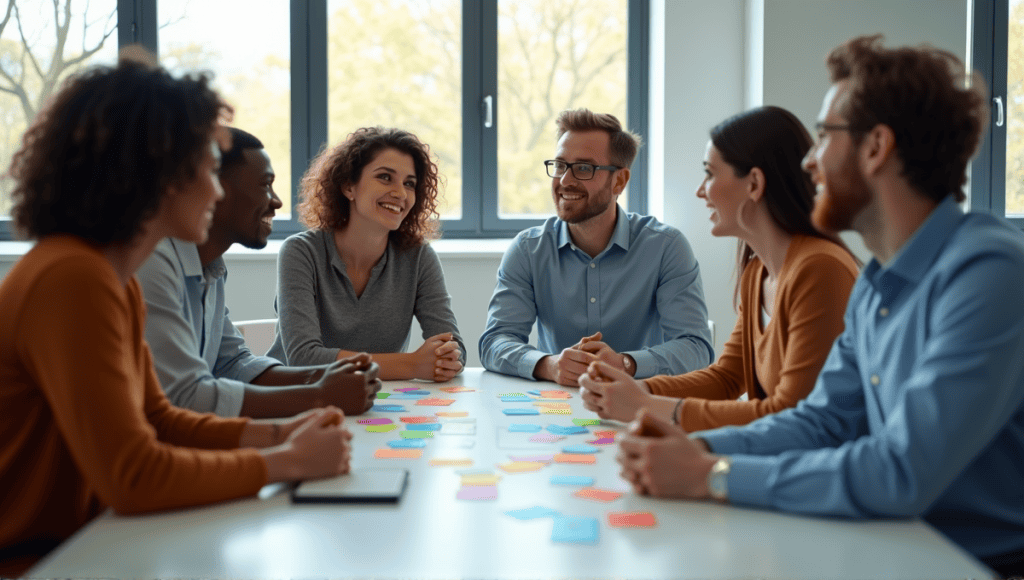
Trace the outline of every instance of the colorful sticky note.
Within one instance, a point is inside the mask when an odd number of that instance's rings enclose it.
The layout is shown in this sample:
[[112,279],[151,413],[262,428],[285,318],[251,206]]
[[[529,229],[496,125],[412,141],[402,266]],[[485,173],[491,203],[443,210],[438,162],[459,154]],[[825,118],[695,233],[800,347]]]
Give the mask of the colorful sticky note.
[[427,442],[422,439],[400,439],[398,440],[388,441],[387,445],[394,449],[403,449],[424,448]]
[[531,390],[527,391],[528,396],[529,395],[536,396],[541,396],[541,392],[538,390]]
[[482,474],[470,475],[462,475],[461,482],[463,486],[494,486],[500,481],[501,477],[497,475],[489,473],[480,473]]
[[554,485],[586,486],[592,486],[595,478],[587,476],[557,475],[552,475],[549,482]]
[[555,516],[552,534],[552,541],[559,542],[575,543],[591,545],[596,545],[599,540],[599,530],[597,518],[583,517],[573,517]]
[[555,399],[569,399],[573,396],[569,393],[564,391],[556,390],[544,390],[539,392],[539,396],[546,398]]
[[541,411],[542,414],[563,415],[571,415],[573,410],[569,409],[549,408],[543,408]]
[[529,408],[506,408],[501,410],[505,415],[512,416],[539,415],[539,411],[537,409]]
[[457,499],[464,500],[493,500],[497,499],[497,488],[493,485],[485,486],[471,485],[460,488],[457,494]]
[[414,389],[410,390],[404,390],[405,394],[410,395],[430,395],[431,393],[430,391],[421,389]]
[[568,463],[591,464],[596,463],[596,458],[594,455],[580,454],[569,454],[563,453],[554,455],[553,461],[557,463]]
[[388,418],[364,418],[356,420],[358,424],[367,425],[380,425],[391,424],[394,422]]
[[403,388],[398,388],[394,389],[394,391],[399,392],[407,392],[420,390],[420,388],[418,387],[405,387]]
[[476,390],[474,389],[463,386],[454,386],[452,387],[444,387],[440,388],[441,391],[449,393],[474,392]]
[[608,512],[608,522],[611,527],[653,527],[657,525],[655,515],[651,512]]
[[417,400],[421,399],[425,395],[421,395],[413,393],[396,393],[391,396],[389,400]]
[[502,402],[510,403],[519,402],[529,402],[531,398],[524,396],[503,396],[500,398]]
[[400,436],[404,439],[418,439],[433,438],[433,432],[431,431],[407,430],[400,432]]
[[510,455],[509,459],[513,461],[518,461],[537,462],[547,464],[551,462],[553,458],[554,454],[543,454],[541,455],[517,456]]
[[597,439],[587,441],[587,443],[594,445],[607,445],[616,443],[614,438],[599,438]]
[[406,412],[405,406],[399,405],[388,405],[374,404],[371,410],[375,412]]
[[546,429],[550,432],[559,435],[563,435],[584,434],[589,433],[589,430],[584,427],[578,426],[570,426],[548,425]]
[[406,429],[412,431],[439,431],[442,427],[440,423],[411,423],[406,425]]
[[427,398],[417,400],[416,404],[423,406],[447,406],[453,404],[455,401],[455,399]]
[[530,424],[511,424],[508,429],[509,432],[522,432],[535,433],[539,432],[543,429],[540,425]]
[[572,422],[578,426],[583,426],[600,425],[600,419],[589,419],[575,418]]
[[370,425],[366,426],[366,432],[380,433],[384,433],[389,432],[398,428],[398,425],[394,424],[390,424],[386,425]]
[[624,495],[620,492],[590,487],[587,488],[584,488],[574,493],[573,496],[581,498],[604,502],[610,502]]
[[527,396],[523,393],[517,392],[512,392],[508,393],[500,393],[496,396],[500,398],[505,397],[523,397]]
[[520,520],[527,520],[560,515],[558,511],[552,509],[536,506],[522,509],[506,511],[505,514]]
[[391,394],[392,393],[383,392],[379,392],[376,394],[376,398],[380,399],[384,399],[388,398]]
[[452,418],[461,418],[468,417],[468,411],[440,411],[434,414],[439,417]]
[[592,454],[597,452],[600,450],[598,448],[591,445],[583,444],[576,444],[574,445],[570,445],[563,448],[563,453],[580,454]]
[[530,442],[547,443],[551,443],[559,441],[565,439],[565,437],[559,435],[547,434],[542,433],[531,436],[529,439]]
[[592,432],[596,437],[601,438],[615,438],[617,434],[616,430],[601,430],[597,431]]
[[431,458],[428,462],[431,467],[459,467],[470,466],[473,464],[473,460],[469,458]]
[[404,417],[400,417],[400,421],[404,423],[411,424],[423,424],[436,423],[436,418],[431,416],[406,416]]
[[542,469],[545,465],[544,463],[523,461],[513,461],[502,464],[497,466],[508,473],[516,473],[536,471]]
[[534,401],[533,405],[541,408],[558,409],[571,409],[571,404],[559,401],[554,402],[546,401]]
[[423,449],[379,449],[375,451],[374,457],[384,459],[417,459],[421,457],[423,453]]

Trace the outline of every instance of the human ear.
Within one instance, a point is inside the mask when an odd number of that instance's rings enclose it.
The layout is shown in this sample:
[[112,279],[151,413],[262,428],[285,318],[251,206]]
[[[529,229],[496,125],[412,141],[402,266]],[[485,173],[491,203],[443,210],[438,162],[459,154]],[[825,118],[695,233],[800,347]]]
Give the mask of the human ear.
[[752,201],[756,203],[763,197],[766,183],[763,171],[757,167],[753,167],[748,174],[747,178],[748,182],[748,198]]
[[615,172],[615,182],[613,190],[616,195],[617,195],[623,191],[628,183],[630,176],[630,170],[626,167]]
[[861,164],[865,175],[872,175],[880,171],[890,160],[895,152],[895,136],[893,130],[885,124],[878,124],[868,132],[861,144]]

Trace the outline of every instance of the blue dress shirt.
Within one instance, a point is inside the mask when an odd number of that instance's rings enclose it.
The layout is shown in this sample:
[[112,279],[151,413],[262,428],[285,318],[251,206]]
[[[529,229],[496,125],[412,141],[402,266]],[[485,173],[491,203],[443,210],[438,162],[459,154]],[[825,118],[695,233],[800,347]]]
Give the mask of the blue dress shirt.
[[700,434],[716,453],[732,454],[733,465],[727,481],[730,502],[794,512],[857,517],[921,516],[975,556],[986,557],[1024,549],[1024,293],[1024,235],[1007,221],[985,214],[963,214],[951,197],[943,201],[886,267],[872,260],[856,282],[845,317],[845,331],[835,343],[812,393],[798,406],[740,428],[725,428]]
[[[630,355],[637,363],[636,377],[641,378],[661,374],[679,374],[705,367],[714,359],[698,263],[682,233],[650,217],[625,212],[619,206],[614,232],[606,248],[593,258],[572,243],[567,223],[554,217],[519,234],[505,254],[497,274],[497,284],[489,306],[487,325],[478,343],[483,367],[493,371],[532,379],[535,366],[543,356],[555,354],[600,330],[606,343],[617,352]],[[538,325],[538,349],[527,343],[535,320]]]

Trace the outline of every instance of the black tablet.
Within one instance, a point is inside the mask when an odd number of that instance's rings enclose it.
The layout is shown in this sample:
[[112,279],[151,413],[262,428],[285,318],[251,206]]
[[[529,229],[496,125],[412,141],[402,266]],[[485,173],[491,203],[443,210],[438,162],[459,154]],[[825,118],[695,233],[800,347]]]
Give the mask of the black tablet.
[[293,503],[397,503],[401,497],[407,484],[409,473],[407,469],[397,468],[382,468],[378,469],[356,469],[348,474],[326,479],[303,481],[293,489],[291,496]]

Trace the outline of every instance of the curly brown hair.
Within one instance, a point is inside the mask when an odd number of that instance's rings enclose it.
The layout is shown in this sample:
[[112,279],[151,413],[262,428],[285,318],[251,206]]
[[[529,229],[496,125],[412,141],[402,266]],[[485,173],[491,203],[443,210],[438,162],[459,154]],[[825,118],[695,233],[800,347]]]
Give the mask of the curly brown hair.
[[221,118],[231,110],[209,86],[210,78],[204,75],[175,78],[139,49],[130,47],[123,50],[117,67],[95,66],[68,78],[53,99],[42,109],[24,135],[20,149],[13,156],[9,174],[14,178],[12,218],[15,228],[24,237],[36,239],[55,234],[73,234],[101,245],[129,241],[138,235],[143,222],[155,215],[167,188],[193,179]]
[[886,49],[881,46],[882,35],[856,37],[834,49],[826,59],[832,82],[848,81],[848,92],[838,111],[855,130],[852,135],[855,143],[860,144],[867,131],[882,123],[892,129],[904,176],[922,194],[939,202],[952,193],[958,202],[965,199],[962,187],[966,182],[966,168],[977,149],[988,118],[988,104],[984,82],[977,74],[965,76],[963,63],[952,53],[929,46]]
[[390,240],[403,250],[421,244],[425,241],[436,238],[439,225],[437,208],[441,181],[436,164],[431,158],[429,146],[423,143],[412,133],[397,128],[368,127],[355,130],[341,143],[329,149],[325,148],[312,163],[301,180],[302,201],[297,209],[301,223],[310,228],[340,231],[346,227],[350,216],[350,202],[343,193],[344,189],[359,182],[364,167],[386,149],[393,149],[412,156],[416,174],[416,197],[412,208],[397,230],[390,232]]

